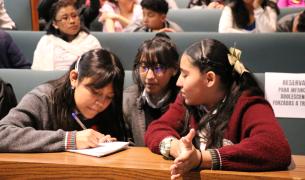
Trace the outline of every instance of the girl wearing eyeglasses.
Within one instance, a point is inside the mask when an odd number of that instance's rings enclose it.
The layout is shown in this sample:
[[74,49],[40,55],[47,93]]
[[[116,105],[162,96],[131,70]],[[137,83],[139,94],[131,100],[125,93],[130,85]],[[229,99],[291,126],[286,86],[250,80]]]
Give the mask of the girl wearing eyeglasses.
[[123,141],[127,139],[126,136],[122,112],[122,98],[124,78],[124,70],[118,58],[112,53],[106,50],[100,49],[96,49],[86,53],[78,60],[71,65],[69,70],[66,74],[59,78],[40,85],[24,96],[18,105],[9,112],[0,122],[0,136],[1,140],[0,147],[0,152],[51,152],[64,151],[72,149],[81,149],[95,147],[101,142],[118,140]]
[[168,108],[170,103],[174,101],[179,90],[175,83],[178,77],[178,58],[179,56],[175,44],[172,43],[167,35],[158,33],[153,39],[145,41],[139,48],[135,60],[133,68],[133,77],[135,84],[124,90],[123,101],[123,107],[124,119],[132,134],[133,140],[136,146],[144,146],[144,134],[148,126],[154,119],[158,119]]
[[72,1],[68,0],[61,0],[52,5],[51,12],[51,20],[47,28],[47,34],[43,36],[39,41],[35,50],[34,54],[33,63],[31,68],[35,70],[68,70],[71,64],[76,60],[84,53],[92,49],[101,48],[101,46],[97,38],[90,34],[88,30],[82,25],[77,9],[75,5]]
[[171,168],[172,179],[176,179],[192,169],[206,169],[221,170],[244,171],[256,171],[283,170],[287,168],[291,160],[291,153],[289,145],[269,103],[265,100],[263,91],[261,90],[253,76],[243,65],[240,61],[240,50],[233,48],[229,49],[219,41],[211,39],[207,39],[195,43],[186,49],[181,58],[180,63],[180,69],[181,73],[178,79],[177,84],[181,89],[176,101],[171,105],[167,112],[157,120],[150,124],[145,135],[145,143],[153,152],[161,154],[166,157],[175,159]]

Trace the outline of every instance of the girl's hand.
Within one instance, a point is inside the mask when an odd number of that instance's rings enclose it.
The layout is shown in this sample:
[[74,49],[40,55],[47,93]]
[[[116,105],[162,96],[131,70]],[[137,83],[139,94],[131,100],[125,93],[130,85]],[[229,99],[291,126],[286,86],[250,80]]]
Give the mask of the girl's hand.
[[98,21],[101,22],[107,21],[106,20],[106,19],[110,19],[114,20],[118,19],[118,15],[114,13],[107,12],[103,12],[100,16]]
[[261,5],[263,1],[261,0],[254,0],[253,3],[253,8],[256,9],[260,7],[261,7]]
[[87,130],[78,131],[76,134],[76,148],[79,149],[91,148],[92,147],[97,147],[100,142],[100,141],[111,138],[108,134],[109,137],[106,137],[105,135],[98,132],[92,129],[85,129]]
[[158,31],[159,32],[176,32],[174,29],[170,28],[163,28]]
[[108,142],[112,142],[117,141],[117,139],[113,137],[110,136],[110,135],[106,135],[100,139],[99,142],[100,143]]
[[191,129],[189,133],[184,137],[182,137],[179,141],[180,153],[176,159],[174,160],[174,164],[170,167],[171,173],[171,179],[176,179],[182,176],[184,173],[189,171],[198,165],[201,161],[201,152],[194,147],[192,143],[192,141],[196,133],[194,129]]

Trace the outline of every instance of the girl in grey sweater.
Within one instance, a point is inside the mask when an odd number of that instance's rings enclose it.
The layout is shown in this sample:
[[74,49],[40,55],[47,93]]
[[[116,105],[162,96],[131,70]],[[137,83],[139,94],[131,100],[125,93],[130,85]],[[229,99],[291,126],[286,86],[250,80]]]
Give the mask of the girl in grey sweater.
[[100,49],[96,49],[85,53],[82,57],[72,64],[69,71],[59,79],[53,80],[39,86],[26,94],[16,108],[12,109],[7,116],[0,121],[0,152],[47,152],[64,151],[70,149],[79,149],[92,147],[96,147],[100,142],[118,139],[119,140],[126,140],[124,124],[122,118],[122,97],[124,77],[124,70],[118,58],[112,53],[106,50]]

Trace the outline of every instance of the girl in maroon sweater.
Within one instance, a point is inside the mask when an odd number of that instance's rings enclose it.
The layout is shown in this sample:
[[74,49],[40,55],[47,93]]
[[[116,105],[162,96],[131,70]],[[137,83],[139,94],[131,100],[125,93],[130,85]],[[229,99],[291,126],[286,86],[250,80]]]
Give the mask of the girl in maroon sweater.
[[160,153],[166,157],[175,159],[171,168],[172,179],[176,179],[191,169],[217,169],[243,171],[256,171],[279,170],[287,168],[291,160],[291,153],[289,145],[275,117],[271,106],[264,98],[264,94],[253,77],[243,65],[240,61],[240,50],[233,48],[229,49],[219,41],[211,39],[207,39],[193,44],[183,53],[180,63],[180,67],[181,73],[176,84],[181,88],[181,92],[177,97],[176,101],[172,104],[167,112],[159,119],[150,124],[145,135],[145,143],[154,153]]

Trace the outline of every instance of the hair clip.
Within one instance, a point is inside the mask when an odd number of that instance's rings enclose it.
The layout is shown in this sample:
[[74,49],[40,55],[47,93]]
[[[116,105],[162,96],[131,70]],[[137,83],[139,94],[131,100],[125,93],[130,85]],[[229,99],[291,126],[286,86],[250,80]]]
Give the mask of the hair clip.
[[79,56],[76,63],[75,64],[75,68],[74,68],[76,72],[79,72],[79,64],[81,57],[82,56]]
[[245,72],[249,72],[244,66],[241,62],[240,58],[241,56],[241,50],[240,50],[236,48],[235,47],[236,44],[234,42],[234,47],[229,48],[229,52],[228,57],[229,63],[233,66],[235,71],[239,73],[241,75]]

